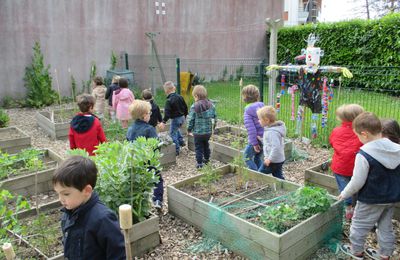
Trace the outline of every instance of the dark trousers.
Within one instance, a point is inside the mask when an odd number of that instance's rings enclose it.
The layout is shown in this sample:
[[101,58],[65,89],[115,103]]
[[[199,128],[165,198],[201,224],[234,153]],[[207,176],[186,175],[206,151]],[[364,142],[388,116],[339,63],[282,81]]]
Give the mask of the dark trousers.
[[159,177],[159,181],[155,186],[155,188],[153,192],[153,201],[159,200],[161,203],[163,200],[163,185],[164,181],[160,172],[159,170],[155,175]]
[[211,134],[206,134],[208,135],[198,135],[200,136],[195,135],[194,138],[195,149],[197,165],[201,165],[204,163],[208,163],[208,162],[210,159],[210,153],[211,153],[209,145],[209,140],[211,136]]
[[284,179],[283,173],[282,171],[282,167],[284,162],[280,163],[271,163],[269,164],[271,165],[267,166],[263,163],[261,167],[259,168],[259,172],[266,174],[268,174],[272,173],[273,176],[280,179]]

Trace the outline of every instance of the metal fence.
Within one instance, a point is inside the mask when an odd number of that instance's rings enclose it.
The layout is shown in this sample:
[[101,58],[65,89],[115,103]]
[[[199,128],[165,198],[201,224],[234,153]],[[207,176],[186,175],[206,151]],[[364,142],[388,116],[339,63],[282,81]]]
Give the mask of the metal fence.
[[[322,114],[317,114],[313,117],[310,109],[305,107],[303,119],[299,124],[297,118],[299,99],[299,93],[294,94],[294,100],[287,90],[296,83],[296,73],[287,75],[284,87],[285,93],[280,96],[280,107],[278,117],[286,123],[289,137],[308,137],[312,142],[327,146],[329,136],[333,128],[339,124],[335,115],[335,111],[341,104],[355,103],[359,104],[367,110],[375,113],[381,118],[392,118],[400,121],[400,102],[398,86],[400,82],[400,67],[378,67],[349,67],[354,75],[354,82],[361,75],[372,77],[378,82],[390,79],[395,89],[385,91],[363,87],[358,84],[352,84],[357,87],[343,87],[339,74],[331,74],[321,75],[328,77],[328,81],[333,81],[331,100],[328,103],[326,120],[323,124]],[[242,86],[253,84],[259,87],[265,104],[276,104],[278,100],[276,94],[274,100],[268,100],[268,79],[265,75],[265,67],[262,63],[262,59],[188,59],[180,58],[179,68],[181,72],[188,71],[196,75],[195,83],[204,85],[208,90],[209,98],[215,101],[219,118],[235,124],[242,124],[244,105],[241,99],[240,78],[244,79]],[[141,88],[152,88],[156,96],[156,100],[162,108],[165,101],[165,95],[161,89],[164,79],[177,82],[177,57],[172,55],[166,56],[160,56],[158,61],[150,55],[129,55],[129,68],[134,71],[136,84]],[[279,76],[275,87],[275,94],[280,93],[282,88]],[[188,100],[189,105],[193,102],[192,98]]]

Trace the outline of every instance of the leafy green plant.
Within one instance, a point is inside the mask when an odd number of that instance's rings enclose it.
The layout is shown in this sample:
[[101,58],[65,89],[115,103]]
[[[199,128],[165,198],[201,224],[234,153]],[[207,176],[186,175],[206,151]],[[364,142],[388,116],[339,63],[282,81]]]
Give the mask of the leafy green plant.
[[113,52],[115,51],[111,51],[111,56],[110,61],[111,67],[110,65],[110,70],[115,70],[117,62],[117,57],[115,53]]
[[118,207],[123,204],[130,204],[132,207],[134,222],[139,222],[145,219],[149,215],[151,207],[151,199],[154,186],[158,179],[154,172],[161,170],[159,159],[161,154],[157,148],[159,143],[157,139],[151,138],[147,139],[143,137],[140,137],[133,142],[123,141],[125,142],[110,142],[101,144],[96,151],[96,155],[93,158],[99,170],[99,178],[97,183],[96,190],[103,201],[114,211],[118,213]]
[[76,81],[73,75],[71,74],[70,78],[71,80],[71,96],[73,101],[76,101],[76,96],[78,95],[77,90],[77,86]]
[[331,205],[331,201],[326,190],[321,188],[307,186],[298,189],[295,193],[290,196],[283,202],[267,207],[266,208],[260,219],[268,230],[278,233],[282,233],[294,226],[299,222],[312,216],[318,213],[327,211]]
[[211,163],[208,163],[210,164],[206,164],[202,169],[201,167],[200,172],[202,173],[202,177],[195,183],[197,184],[208,189],[209,195],[211,195],[214,191],[214,189],[213,184],[218,181],[221,177],[221,175],[217,170],[212,167]]
[[4,110],[0,108],[0,128],[2,128],[7,127],[10,119],[8,115],[5,110]]
[[237,167],[236,170],[236,180],[237,178],[236,185],[236,189],[240,189],[248,182],[249,178],[249,174],[246,168],[247,168],[245,161],[241,153],[240,152],[237,156],[236,155],[232,161],[232,165],[233,164]]
[[[17,217],[15,214],[25,209],[29,209],[29,205],[27,201],[21,196],[16,196],[11,193],[7,190],[0,190],[0,220],[1,218],[0,225],[0,243],[2,244],[5,242],[9,241],[7,234],[7,229],[21,234],[27,227],[20,225]],[[11,206],[15,207],[12,210]]]
[[44,64],[44,58],[39,43],[35,42],[33,49],[33,54],[32,61],[30,66],[26,67],[24,79],[27,90],[27,98],[26,102],[28,106],[35,107],[40,107],[47,106],[52,104],[58,99],[58,95],[52,88],[52,79],[49,72],[50,66],[49,64],[47,67]]

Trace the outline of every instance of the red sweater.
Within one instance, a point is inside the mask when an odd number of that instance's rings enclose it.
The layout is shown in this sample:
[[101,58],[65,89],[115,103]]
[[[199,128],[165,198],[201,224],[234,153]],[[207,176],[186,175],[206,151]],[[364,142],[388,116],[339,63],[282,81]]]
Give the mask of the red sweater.
[[102,128],[102,126],[98,118],[88,113],[79,113],[72,119],[69,134],[70,148],[73,149],[79,148],[80,149],[84,149],[88,152],[90,156],[94,155],[93,151],[97,148],[94,147],[97,146],[101,143],[106,142],[106,137]]
[[357,136],[352,129],[352,122],[342,122],[342,126],[334,128],[330,136],[329,141],[334,150],[331,166],[332,171],[337,174],[345,176],[352,176],[354,167],[355,157],[360,148],[363,144],[359,140]]

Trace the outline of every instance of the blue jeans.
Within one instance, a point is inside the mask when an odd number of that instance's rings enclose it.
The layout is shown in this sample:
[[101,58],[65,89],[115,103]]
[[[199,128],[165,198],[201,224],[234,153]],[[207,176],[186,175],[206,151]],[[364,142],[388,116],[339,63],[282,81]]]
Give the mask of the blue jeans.
[[185,117],[183,116],[179,116],[181,117],[172,118],[171,120],[171,124],[169,133],[176,147],[176,153],[179,154],[181,144],[185,143],[184,142],[183,137],[181,133],[179,128],[181,127],[185,120]]
[[257,171],[261,166],[263,163],[263,156],[262,145],[260,144],[261,151],[258,153],[255,152],[253,145],[249,144],[245,147],[243,156],[246,164],[249,169]]
[[[351,176],[345,176],[334,173],[334,174],[337,184],[339,191],[342,192],[350,181],[351,180]],[[345,199],[345,205],[348,206],[352,205],[352,197]]]
[[194,137],[195,149],[197,165],[199,166],[204,164],[202,163],[207,163],[210,159],[210,153],[211,153],[209,145],[209,140],[211,136],[211,134],[207,134],[209,135],[195,136]]
[[259,169],[257,170],[260,172],[266,174],[268,174],[272,173],[273,176],[280,179],[284,179],[283,173],[282,171],[282,167],[284,162],[280,162],[282,163],[271,163],[269,164],[271,165],[267,166],[263,163]]

